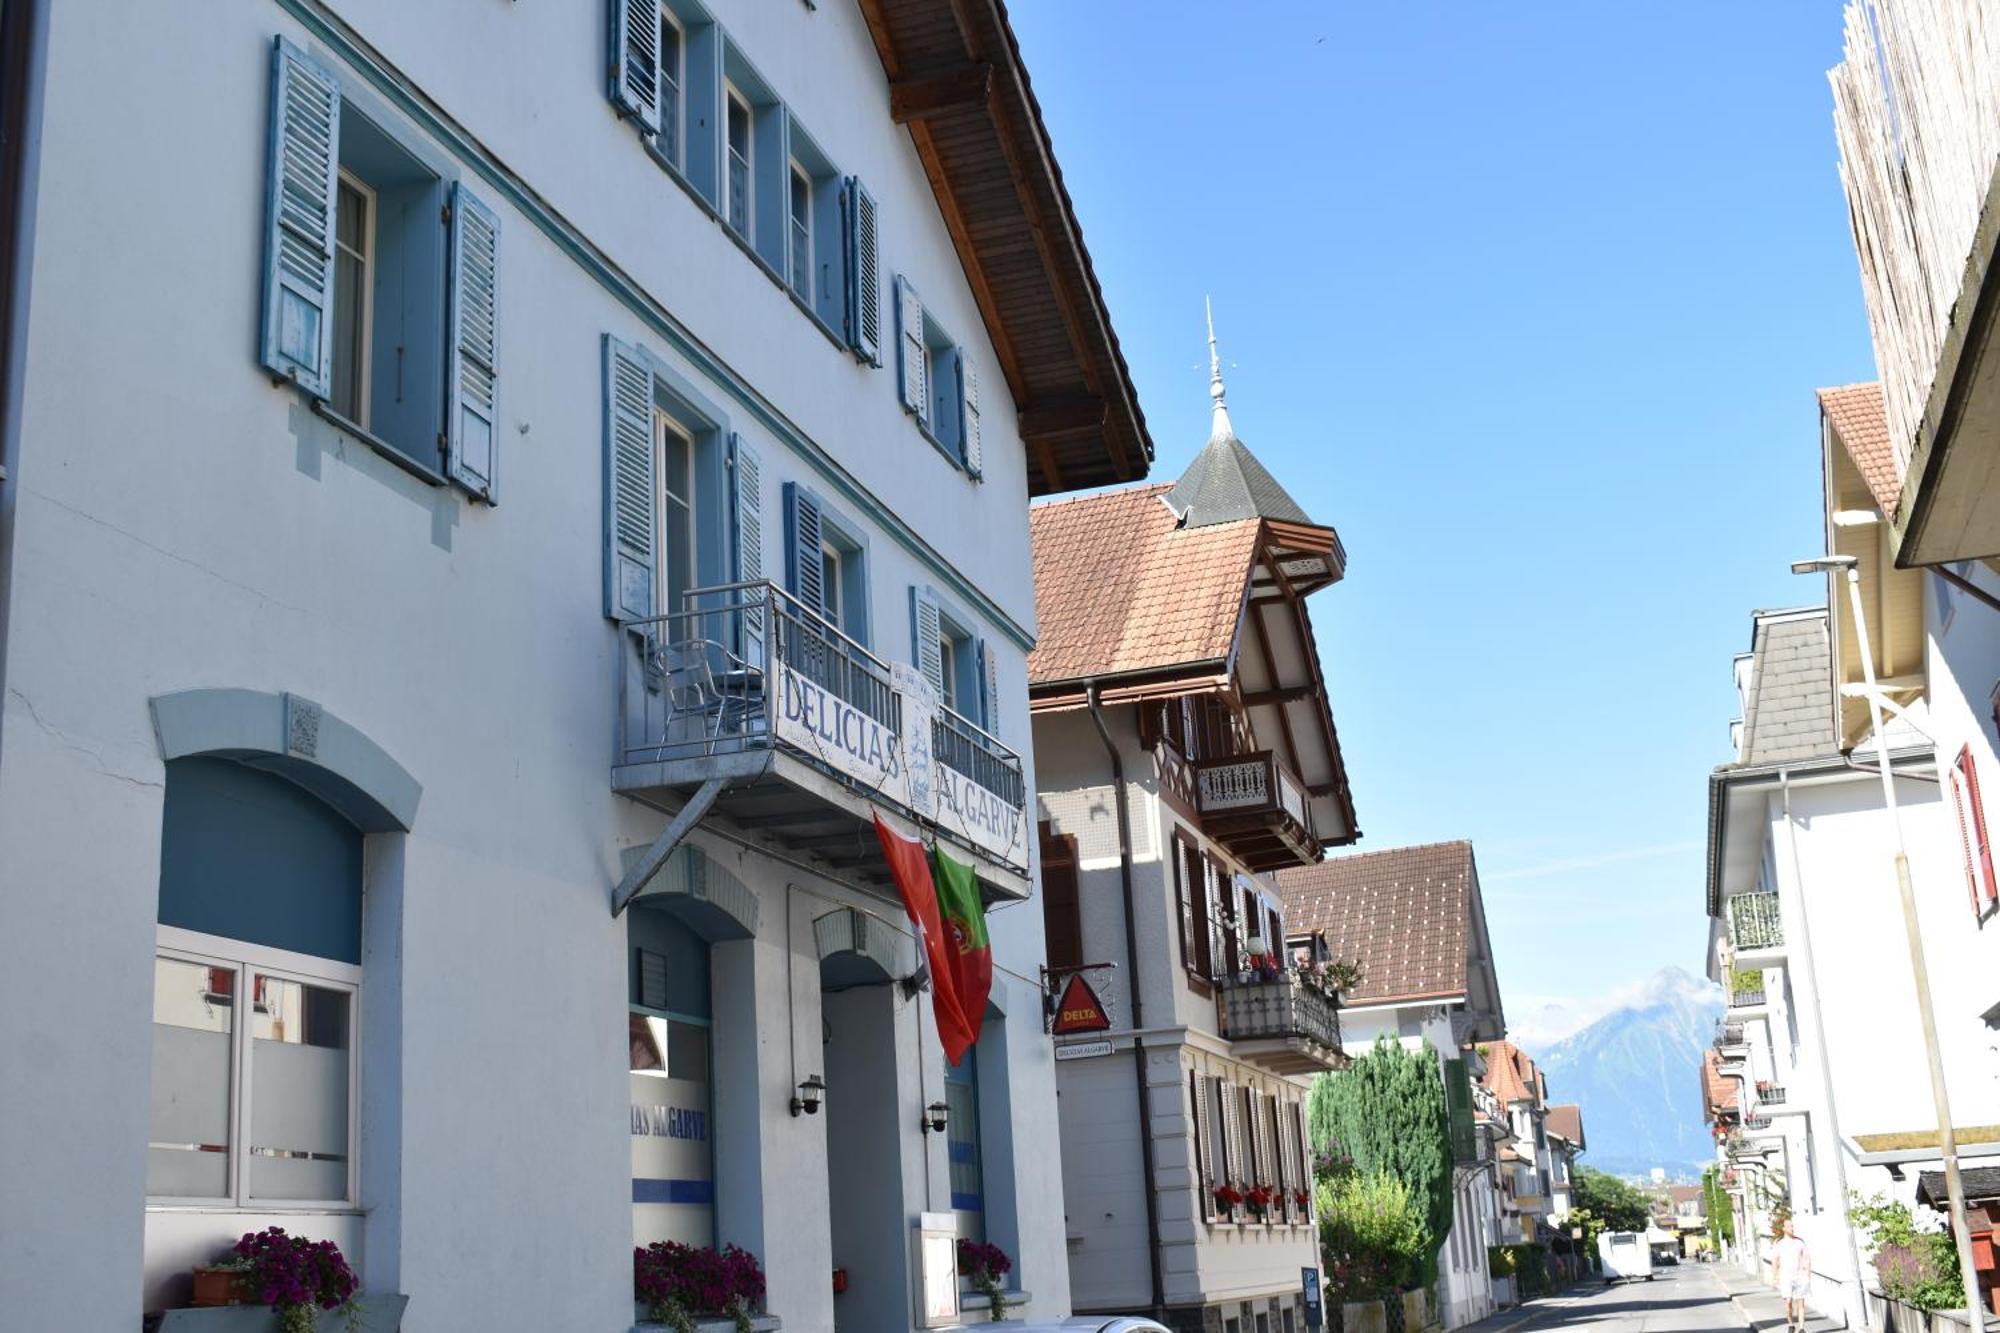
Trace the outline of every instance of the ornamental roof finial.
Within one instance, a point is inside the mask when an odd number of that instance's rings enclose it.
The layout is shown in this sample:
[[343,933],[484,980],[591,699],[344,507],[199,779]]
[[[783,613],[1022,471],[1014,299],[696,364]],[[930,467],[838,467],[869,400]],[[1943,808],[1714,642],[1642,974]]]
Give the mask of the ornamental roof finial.
[[1225,390],[1213,322],[1212,302],[1205,296],[1205,307],[1211,367],[1211,381],[1209,393],[1213,403],[1213,411],[1211,439],[1225,439],[1234,437],[1233,427],[1228,414]]

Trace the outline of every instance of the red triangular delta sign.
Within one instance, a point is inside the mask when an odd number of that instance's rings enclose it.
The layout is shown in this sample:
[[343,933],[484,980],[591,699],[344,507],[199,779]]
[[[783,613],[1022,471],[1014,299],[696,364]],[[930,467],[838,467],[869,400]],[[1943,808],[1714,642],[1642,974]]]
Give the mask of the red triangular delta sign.
[[1055,1036],[1104,1031],[1112,1027],[1110,1016],[1094,990],[1081,974],[1073,974],[1064,987],[1051,1030]]

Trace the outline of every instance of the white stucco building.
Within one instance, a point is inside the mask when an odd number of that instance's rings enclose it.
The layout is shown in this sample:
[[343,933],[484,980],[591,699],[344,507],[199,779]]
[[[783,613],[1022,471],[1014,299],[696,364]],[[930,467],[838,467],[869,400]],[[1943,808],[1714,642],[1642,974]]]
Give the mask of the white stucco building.
[[[623,0],[604,6],[273,0],[201,8],[10,0],[1,23],[7,228],[0,583],[0,1321],[19,1328],[117,1330],[185,1300],[189,1268],[266,1223],[340,1242],[371,1292],[408,1295],[405,1329],[626,1330],[633,1322],[631,1246],[658,1239],[744,1246],[765,1269],[770,1313],[797,1330],[916,1327],[918,1222],[1005,1247],[1026,1314],[1069,1312],[1053,1058],[1042,1025],[1026,655],[1034,633],[1029,496],[1144,477],[1151,447],[1001,6],[927,0]],[[903,914],[870,831],[874,811],[975,865],[991,910],[994,992],[968,1064],[945,1068]]]
[[1427,1046],[1436,1053],[1453,1122],[1455,1169],[1452,1227],[1439,1258],[1439,1315],[1448,1329],[1485,1317],[1510,1290],[1496,1290],[1488,1259],[1488,1247],[1520,1238],[1504,1231],[1503,1193],[1513,1188],[1516,1164],[1502,1157],[1513,1136],[1507,1108],[1495,1094],[1486,1050],[1501,1041],[1505,1021],[1471,842],[1457,841],[1337,856],[1318,865],[1283,871],[1279,878],[1293,940],[1321,939],[1333,958],[1360,964],[1361,982],[1342,1002],[1342,1035],[1350,1052],[1363,1053],[1384,1035],[1415,1051]]
[[1271,873],[1355,837],[1354,813],[1304,599],[1342,577],[1345,555],[1333,529],[1308,517],[1233,433],[1216,370],[1212,436],[1175,485],[1130,488],[1037,506],[1032,518],[1041,639],[1030,662],[1050,966],[1075,969],[1111,1003],[1111,1030],[1058,1040],[1063,1186],[1073,1303],[1080,1312],[1145,1311],[1183,1333],[1303,1333],[1304,1272],[1320,1266],[1303,1107],[1305,1077],[1342,1061],[1334,1000],[1278,958],[1287,930]]

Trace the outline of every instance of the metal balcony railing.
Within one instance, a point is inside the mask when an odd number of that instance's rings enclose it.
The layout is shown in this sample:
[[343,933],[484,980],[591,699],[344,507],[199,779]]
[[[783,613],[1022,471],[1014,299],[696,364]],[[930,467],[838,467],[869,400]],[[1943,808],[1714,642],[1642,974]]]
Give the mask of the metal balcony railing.
[[631,654],[623,680],[621,754],[627,764],[733,753],[771,744],[776,728],[775,666],[780,665],[825,689],[842,703],[896,735],[901,731],[902,699],[893,687],[889,664],[772,583],[754,582],[690,590],[681,611],[625,623]]
[[1757,1101],[1762,1104],[1775,1106],[1787,1104],[1787,1093],[1783,1085],[1767,1082],[1759,1082],[1755,1085]]
[[1714,1045],[1719,1048],[1742,1045],[1746,1039],[1744,1025],[1740,1022],[1718,1021],[1714,1029]]
[[1743,1117],[1741,1122],[1744,1130],[1765,1130],[1770,1128],[1773,1122],[1771,1116],[1753,1113]]
[[1274,978],[1223,982],[1220,987],[1223,1035],[1232,1042],[1268,1038],[1307,1038],[1336,1052],[1340,1050],[1340,1028],[1336,1004],[1323,991],[1302,981],[1298,974],[1286,972]]
[[1731,990],[1730,1005],[1738,1008],[1761,1006],[1766,1002],[1766,991],[1761,982],[1754,985],[1738,985]]
[[1773,948],[1783,945],[1784,937],[1777,893],[1773,892],[1753,892],[1734,896],[1729,901],[1731,939],[1738,950]]
[[1020,757],[990,734],[949,708],[941,708],[933,722],[932,733],[933,756],[1017,810],[1025,805],[1025,778]]

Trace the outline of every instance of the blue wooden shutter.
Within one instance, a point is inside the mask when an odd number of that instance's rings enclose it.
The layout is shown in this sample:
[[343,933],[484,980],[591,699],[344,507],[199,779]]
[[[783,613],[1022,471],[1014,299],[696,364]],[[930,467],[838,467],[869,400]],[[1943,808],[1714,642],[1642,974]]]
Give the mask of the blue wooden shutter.
[[1000,730],[1000,700],[998,690],[997,656],[989,642],[983,638],[978,641],[976,648],[979,676],[981,727],[997,737]]
[[940,640],[942,621],[938,603],[926,589],[913,586],[911,590],[913,646],[912,661],[943,699],[945,688]]
[[450,331],[447,343],[447,460],[449,476],[469,492],[490,502],[496,500],[497,404],[497,273],[499,220],[496,214],[461,183],[454,186],[450,217]]
[[980,431],[977,374],[969,355],[962,346],[955,357],[958,370],[961,419],[961,456],[967,471],[975,478],[981,477],[983,470],[983,449]]
[[786,532],[786,588],[811,611],[818,613],[825,609],[824,572],[821,557],[823,534],[820,508],[817,497],[796,482],[787,482],[784,489]]
[[848,177],[844,183],[843,214],[845,230],[846,340],[857,355],[872,365],[881,366],[881,288],[879,266],[879,223],[876,203],[857,177]]
[[319,399],[329,396],[332,381],[332,305],[341,95],[332,71],[280,37],[274,45],[261,350],[262,365]]
[[912,285],[899,275],[896,280],[896,300],[899,358],[899,381],[902,404],[922,421],[929,421],[929,391],[922,301]]
[[605,614],[616,620],[644,619],[654,614],[655,502],[658,490],[653,442],[654,376],[650,362],[641,350],[607,335],[605,346],[606,434],[605,489]]
[[[734,433],[730,434],[730,456],[731,506],[734,530],[734,580],[745,584],[764,580],[761,497],[761,463],[757,452]],[[762,590],[746,589],[738,596],[747,605],[743,615],[739,650],[746,663],[761,664],[764,658],[765,628]]]
[[656,133],[659,121],[659,95],[660,18],[656,0],[610,0],[610,54],[608,95],[616,107],[636,121],[644,134]]

